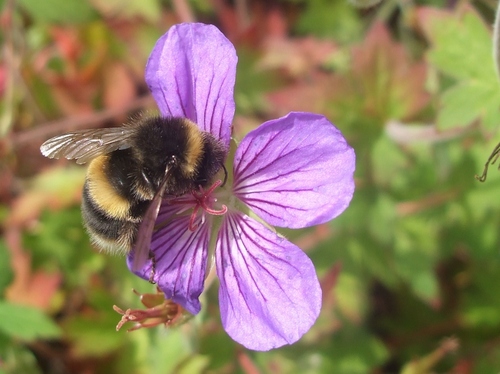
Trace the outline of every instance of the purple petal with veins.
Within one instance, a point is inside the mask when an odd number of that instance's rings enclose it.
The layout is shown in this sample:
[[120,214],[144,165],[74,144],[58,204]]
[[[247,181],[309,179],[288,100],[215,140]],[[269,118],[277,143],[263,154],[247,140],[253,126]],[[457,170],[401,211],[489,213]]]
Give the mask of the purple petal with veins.
[[225,330],[233,339],[250,349],[263,351],[293,343],[309,330],[319,314],[321,306],[321,291],[314,267],[309,258],[298,247],[242,213],[231,211],[224,218],[216,245],[216,268],[220,280],[219,299],[222,323]]
[[326,222],[341,214],[349,204],[354,190],[354,181],[355,157],[354,150],[349,146],[339,130],[335,127],[323,116],[310,113],[293,112],[284,117],[267,122],[251,132],[244,138],[236,150],[234,166],[234,194],[269,224],[280,227],[301,228]]
[[[199,297],[204,288],[205,272],[206,268],[210,225],[199,223],[199,227],[193,232],[188,229],[190,216],[170,216],[171,220],[158,230],[154,232],[151,244],[151,251],[154,255],[155,261],[154,280],[165,294],[165,297],[181,305],[192,314],[197,314],[201,308]],[[143,279],[149,280],[153,271],[152,266],[151,259],[143,268],[135,273]],[[133,252],[128,258],[128,265],[130,269],[133,263]]]
[[234,116],[235,104],[233,95],[236,72],[237,56],[233,45],[215,26],[196,23],[192,24],[185,23],[172,26],[157,42],[149,58],[145,73],[145,79],[162,114],[166,116],[185,117],[198,124],[203,131],[209,132],[219,139],[228,147],[231,131],[231,124]]

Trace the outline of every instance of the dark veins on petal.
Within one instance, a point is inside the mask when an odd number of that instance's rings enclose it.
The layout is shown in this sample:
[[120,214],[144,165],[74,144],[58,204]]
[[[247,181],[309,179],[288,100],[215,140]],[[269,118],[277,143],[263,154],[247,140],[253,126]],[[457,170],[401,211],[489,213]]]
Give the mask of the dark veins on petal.
[[[259,271],[251,271],[252,267],[249,263],[247,256],[251,257],[261,270],[268,274],[274,281],[278,287],[282,290],[284,295],[287,295],[280,283],[268,269],[262,265],[260,261],[250,252],[246,248],[241,246],[240,242],[236,241],[236,248],[232,248],[238,251],[241,259],[245,262],[245,267],[242,269],[248,269],[248,279],[251,279],[256,289],[258,291],[265,303],[267,299],[259,286],[259,282],[255,278],[255,274]],[[264,248],[261,243],[259,243],[252,238],[252,236],[255,232],[246,221],[240,220],[231,216],[227,218],[230,226],[231,226],[230,230],[237,236],[237,227],[239,226],[242,230],[246,232],[246,238],[264,253],[275,261],[274,267],[279,262],[286,264],[287,267],[291,266],[298,272],[297,268],[291,264],[276,256]],[[249,310],[251,310],[245,297],[245,296],[240,287],[241,276],[237,281],[240,294],[242,294]],[[268,243],[270,247],[276,246],[275,242],[259,235],[261,239]],[[235,269],[232,256],[227,253],[234,270]],[[230,244],[227,240],[227,247],[228,249]],[[237,271],[235,271],[235,277],[237,277]],[[291,299],[290,302],[294,303]]]
[[[261,173],[268,168],[273,168],[275,163],[283,158],[291,155],[302,150],[302,148],[298,147],[294,147],[284,154],[288,147],[284,146],[281,153],[275,158],[271,160],[264,166],[255,171],[251,174],[247,175],[246,178],[250,178],[257,173]],[[273,138],[269,139],[265,144],[261,145],[261,149],[254,155],[253,159],[255,159],[263,153],[269,145],[279,134],[275,134]],[[237,170],[236,174],[239,175],[243,174],[252,164],[250,161],[242,170],[238,169]],[[241,159],[244,159],[248,150],[251,148],[248,146],[244,153],[241,157]],[[319,154],[315,160],[321,157]],[[287,144],[288,145],[291,140],[289,140]]]
[[[166,272],[170,270],[175,271],[175,267],[181,264],[188,264],[188,261],[186,261],[186,257],[188,254],[188,250],[191,246],[195,246],[197,243],[196,239],[197,239],[196,235],[191,235],[188,241],[185,242],[183,248],[179,249],[173,258],[169,260],[169,265],[165,268],[164,268],[163,272]],[[180,220],[168,231],[176,233],[175,237],[170,236],[168,241],[167,240],[161,243],[158,247],[163,247],[167,242],[177,242],[181,237],[183,233],[183,228],[186,227],[187,223],[185,220]],[[167,255],[173,256],[167,249],[156,260],[157,264]],[[179,270],[177,273],[177,278],[175,284],[178,284],[179,277],[181,277],[181,273]],[[188,271],[189,276],[189,281],[193,274],[193,271]],[[191,284],[188,280],[187,284]],[[174,294],[176,290],[172,290]]]
[[160,89],[159,89],[161,92],[163,99],[163,101],[167,108],[170,114],[173,113],[171,107],[170,109],[169,103],[166,97],[165,92],[164,90]]
[[[177,75],[174,76],[174,77],[176,85],[176,91],[180,99],[180,104],[183,112],[186,117],[191,120],[196,120],[193,118],[189,118],[189,114],[186,109],[184,105],[183,98],[181,95],[181,91],[179,86],[179,82],[177,78]],[[192,93],[189,94],[192,95]]]
[[[274,206],[283,208],[283,210],[289,210],[307,212],[309,211],[309,208],[292,207],[285,205],[280,204],[273,201],[272,204]],[[244,202],[248,204],[250,202],[259,202],[263,204],[271,204],[268,200],[264,200],[245,196]],[[265,209],[261,208],[263,210],[270,216],[277,218],[282,219],[283,217],[282,213],[276,215]]]

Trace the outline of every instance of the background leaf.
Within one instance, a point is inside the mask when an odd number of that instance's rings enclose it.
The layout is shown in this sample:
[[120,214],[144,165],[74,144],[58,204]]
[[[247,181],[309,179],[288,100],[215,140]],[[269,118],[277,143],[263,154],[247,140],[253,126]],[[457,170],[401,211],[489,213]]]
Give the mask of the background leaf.
[[0,301],[0,331],[1,331],[9,336],[19,338],[25,340],[32,340],[40,338],[55,338],[61,335],[61,329],[53,322],[51,318],[47,316],[38,309],[25,306],[11,304],[4,301]]
[[19,4],[30,14],[30,16],[39,22],[48,23],[68,23],[75,24],[88,22],[94,19],[96,15],[92,7],[86,1],[72,0],[45,0],[42,2],[35,0],[19,0]]

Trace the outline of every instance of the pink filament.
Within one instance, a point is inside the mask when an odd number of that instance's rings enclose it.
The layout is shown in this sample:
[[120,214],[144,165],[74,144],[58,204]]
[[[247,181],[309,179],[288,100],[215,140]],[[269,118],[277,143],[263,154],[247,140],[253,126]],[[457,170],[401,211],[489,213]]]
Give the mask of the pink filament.
[[222,209],[214,209],[209,206],[217,200],[211,196],[214,190],[222,184],[222,180],[217,180],[211,187],[205,191],[200,185],[199,191],[191,191],[191,196],[184,196],[179,198],[175,198],[169,201],[170,204],[194,204],[193,211],[190,217],[188,229],[191,231],[195,231],[198,227],[198,226],[195,222],[199,209],[202,208],[204,212],[213,215],[224,215],[228,210],[226,205],[222,205]]

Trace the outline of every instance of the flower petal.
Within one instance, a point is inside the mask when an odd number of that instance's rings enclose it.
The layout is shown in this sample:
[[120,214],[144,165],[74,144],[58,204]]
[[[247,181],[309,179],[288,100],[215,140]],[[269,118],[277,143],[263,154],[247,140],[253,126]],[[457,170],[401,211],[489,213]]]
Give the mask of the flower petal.
[[[204,287],[205,273],[207,262],[209,231],[209,226],[206,221],[204,224],[199,223],[198,229],[193,232],[188,229],[190,216],[179,216],[172,219],[164,226],[154,233],[151,245],[151,251],[154,255],[155,263],[154,268],[151,259],[135,274],[146,280],[150,280],[151,274],[154,273],[154,280],[165,294],[165,297],[179,304],[192,314],[197,314],[201,308],[199,297]],[[128,266],[132,270],[133,259],[134,255],[132,251],[127,260]]]
[[233,93],[235,81],[237,58],[234,46],[215,26],[196,23],[185,23],[173,26],[157,42],[149,58],[145,73],[145,79],[156,101],[161,113],[165,116],[185,117],[198,124],[203,131],[209,132],[228,146],[231,130],[231,123],[234,115],[235,105]]
[[220,279],[219,300],[223,327],[232,338],[249,349],[265,351],[296,342],[312,326],[320,312],[321,304],[321,291],[314,267],[309,258],[296,246],[247,216],[237,212],[229,212],[223,221],[216,247],[216,263],[217,273]]
[[292,228],[300,228],[327,222],[343,212],[349,204],[354,191],[354,182],[355,156],[354,151],[347,143],[340,131],[323,116],[310,113],[293,112],[284,117],[267,122],[251,132],[244,138],[236,150],[234,168],[235,181],[234,186],[234,194],[249,206],[262,218],[271,225]]

